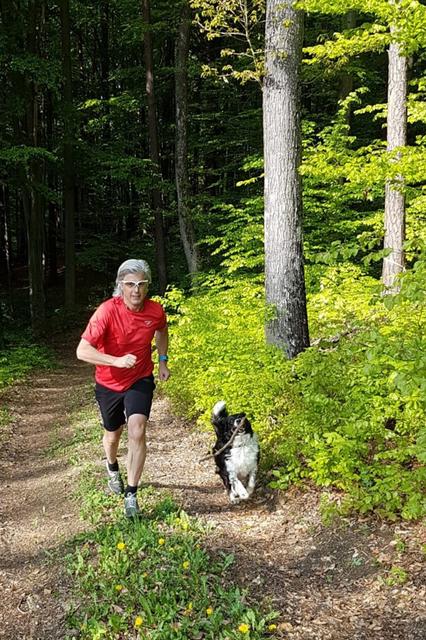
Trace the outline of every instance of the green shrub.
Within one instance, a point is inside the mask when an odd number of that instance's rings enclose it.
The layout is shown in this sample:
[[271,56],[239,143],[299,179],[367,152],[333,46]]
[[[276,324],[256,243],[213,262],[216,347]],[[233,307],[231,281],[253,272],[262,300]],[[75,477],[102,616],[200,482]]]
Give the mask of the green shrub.
[[266,314],[261,285],[251,276],[225,282],[209,281],[210,289],[204,288],[186,300],[175,291],[170,294],[170,304],[176,314],[172,323],[171,359],[174,374],[165,388],[177,409],[207,428],[212,407],[217,400],[225,399],[230,411],[246,411],[260,436],[265,467],[273,469],[273,486],[283,488],[306,477],[322,487],[332,486],[344,492],[346,506],[366,512],[372,510],[389,517],[417,518],[426,513],[426,392],[426,358],[424,300],[425,262],[419,261],[403,279],[402,291],[398,296],[381,298],[377,293],[378,283],[353,265],[327,268],[323,273],[318,291],[309,297],[309,313],[314,345],[289,363],[280,351],[265,344],[263,327]]

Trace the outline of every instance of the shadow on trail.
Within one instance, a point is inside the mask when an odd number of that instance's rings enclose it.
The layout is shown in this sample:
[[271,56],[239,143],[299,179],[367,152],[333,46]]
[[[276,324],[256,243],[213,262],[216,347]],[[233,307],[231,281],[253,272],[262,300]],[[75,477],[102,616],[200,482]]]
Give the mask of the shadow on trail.
[[[174,489],[196,491],[200,493],[207,494],[213,494],[217,493],[217,489],[215,487],[211,487],[199,485],[193,484],[195,485],[184,484],[171,482],[167,483],[161,482],[151,481],[141,486],[149,486],[153,487],[157,489]],[[201,513],[195,506],[194,513]]]

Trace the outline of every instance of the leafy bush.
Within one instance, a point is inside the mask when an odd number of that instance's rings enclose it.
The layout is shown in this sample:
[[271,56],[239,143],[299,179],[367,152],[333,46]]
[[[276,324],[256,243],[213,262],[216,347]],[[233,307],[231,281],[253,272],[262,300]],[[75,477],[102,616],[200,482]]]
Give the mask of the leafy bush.
[[394,298],[377,296],[377,281],[366,276],[355,266],[331,267],[323,272],[318,292],[310,295],[309,310],[314,345],[289,363],[280,351],[265,344],[263,329],[266,310],[261,285],[247,277],[226,282],[210,279],[209,286],[186,300],[175,291],[169,295],[170,305],[176,313],[172,324],[171,359],[174,374],[165,387],[176,409],[207,427],[213,404],[220,399],[226,399],[230,411],[246,410],[261,438],[265,467],[274,469],[274,486],[283,488],[306,477],[322,487],[332,486],[344,492],[344,504],[348,509],[354,506],[363,512],[374,510],[387,517],[417,518],[426,513],[426,419],[426,356],[424,303],[426,262],[418,261],[412,270],[405,275],[401,293]]

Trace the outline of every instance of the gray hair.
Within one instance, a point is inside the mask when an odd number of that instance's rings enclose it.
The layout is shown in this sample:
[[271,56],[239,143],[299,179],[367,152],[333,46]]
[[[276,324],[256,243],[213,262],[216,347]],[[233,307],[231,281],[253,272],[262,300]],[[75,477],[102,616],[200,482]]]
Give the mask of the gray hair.
[[143,273],[150,284],[151,282],[151,272],[150,268],[148,264],[145,260],[137,259],[128,259],[120,265],[118,269],[117,274],[113,296],[116,297],[122,296],[122,287],[121,282],[124,276],[130,274]]

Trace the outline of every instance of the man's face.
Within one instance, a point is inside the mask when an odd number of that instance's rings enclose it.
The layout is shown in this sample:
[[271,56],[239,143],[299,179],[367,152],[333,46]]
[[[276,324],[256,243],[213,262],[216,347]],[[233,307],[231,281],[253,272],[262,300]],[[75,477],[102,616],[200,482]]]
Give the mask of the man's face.
[[148,291],[148,280],[146,276],[143,272],[137,272],[139,273],[125,275],[121,281],[124,302],[128,308],[134,311],[141,310],[143,303]]

